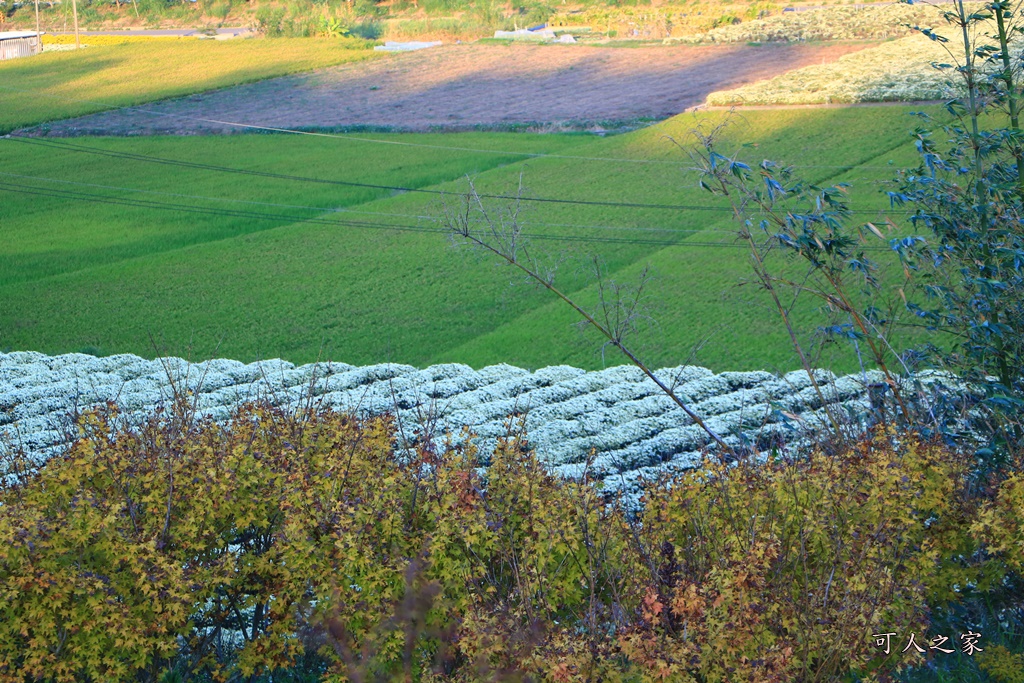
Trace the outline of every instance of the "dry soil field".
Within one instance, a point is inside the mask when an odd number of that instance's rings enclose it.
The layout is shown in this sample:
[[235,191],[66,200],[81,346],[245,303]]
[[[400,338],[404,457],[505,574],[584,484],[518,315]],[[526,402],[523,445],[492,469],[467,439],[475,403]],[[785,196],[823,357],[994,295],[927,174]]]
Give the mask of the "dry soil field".
[[110,135],[222,133],[246,130],[225,122],[287,128],[333,128],[368,127],[415,131],[447,129],[499,128],[532,124],[582,126],[668,117],[703,102],[709,92],[734,87],[808,65],[828,61],[866,46],[865,42],[842,44],[744,45],[617,48],[578,46],[474,44],[445,46],[363,63],[341,66],[302,75],[278,78],[133,109],[125,109],[49,124],[33,134],[65,135],[106,134]]

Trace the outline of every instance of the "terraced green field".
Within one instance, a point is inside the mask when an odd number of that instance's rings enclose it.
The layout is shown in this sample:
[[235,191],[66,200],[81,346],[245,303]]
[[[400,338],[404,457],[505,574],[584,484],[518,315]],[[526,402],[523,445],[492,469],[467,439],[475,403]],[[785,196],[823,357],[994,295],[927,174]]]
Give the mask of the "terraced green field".
[[[599,256],[610,279],[626,282],[648,263],[656,276],[650,291],[656,325],[642,339],[645,356],[654,366],[694,362],[719,370],[794,368],[797,364],[785,332],[755,285],[737,286],[751,276],[748,253],[735,241],[736,225],[723,203],[700,190],[681,144],[694,124],[718,122],[724,113],[680,116],[641,131],[614,137],[515,134],[361,135],[341,138],[271,135],[188,138],[82,138],[36,142],[0,139],[0,320],[0,348],[56,353],[79,350],[251,360],[278,356],[299,364],[321,358],[363,364],[392,360],[420,366],[448,360],[479,366],[503,362],[533,367],[566,362],[589,369],[622,362],[611,349],[603,360],[593,336],[576,331],[572,312],[504,267],[469,250],[452,248],[436,221],[445,193],[463,191],[469,174],[482,192],[508,193],[522,174],[526,196],[596,203],[524,202],[524,218],[536,252],[561,261],[556,284],[591,304],[597,297],[587,267],[591,255]],[[914,160],[907,107],[748,111],[734,121],[724,147],[752,161],[773,157],[796,165],[814,182],[852,181],[857,209],[885,209],[879,182]],[[826,347],[823,358],[839,371],[858,367],[850,349]],[[808,331],[821,320],[810,305],[797,309],[796,321]],[[429,190],[425,192],[345,185],[340,182]],[[655,209],[611,203],[662,205]]]

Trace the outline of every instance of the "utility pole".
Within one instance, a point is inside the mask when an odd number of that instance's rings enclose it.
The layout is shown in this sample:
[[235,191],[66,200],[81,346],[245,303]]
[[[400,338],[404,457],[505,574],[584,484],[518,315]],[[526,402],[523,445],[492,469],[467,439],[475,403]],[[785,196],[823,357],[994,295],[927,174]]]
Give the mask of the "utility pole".
[[75,41],[76,49],[80,49],[81,45],[80,46],[79,26],[78,22],[77,5],[77,0],[73,0],[73,13],[74,21],[75,37]]
[[42,51],[41,38],[40,26],[39,5],[39,0],[35,0],[35,12],[36,26],[37,42],[37,46],[40,52]]

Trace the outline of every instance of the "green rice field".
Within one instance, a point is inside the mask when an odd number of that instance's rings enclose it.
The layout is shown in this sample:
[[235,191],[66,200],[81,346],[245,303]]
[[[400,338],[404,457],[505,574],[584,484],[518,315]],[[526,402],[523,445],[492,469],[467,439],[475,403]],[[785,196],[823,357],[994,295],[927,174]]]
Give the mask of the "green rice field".
[[[590,369],[624,362],[613,348],[601,354],[599,339],[577,329],[572,311],[491,258],[465,248],[454,248],[436,219],[473,178],[480,192],[508,195],[523,177],[524,195],[579,203],[523,202],[523,219],[535,254],[558,263],[556,285],[591,306],[597,300],[589,260],[597,255],[609,279],[627,283],[649,264],[655,277],[649,291],[653,321],[638,343],[651,365],[702,364],[717,370],[792,369],[798,365],[786,332],[751,279],[748,253],[736,239],[737,224],[721,200],[700,189],[685,150],[693,126],[718,123],[727,113],[685,114],[636,132],[604,138],[587,135],[510,133],[301,135],[0,140],[0,350],[79,351],[252,359],[278,357],[297,363],[328,359],[357,364],[391,361],[420,365],[458,361],[475,367],[502,362],[533,368],[562,362]],[[917,159],[910,141],[910,107],[755,110],[742,112],[728,128],[722,149],[755,163],[766,157],[791,163],[815,183],[851,182],[858,222],[880,219],[887,204],[879,183]],[[849,348],[833,345],[821,349],[824,361],[844,371],[858,366]],[[796,309],[795,320],[808,333],[823,320],[810,304]]]

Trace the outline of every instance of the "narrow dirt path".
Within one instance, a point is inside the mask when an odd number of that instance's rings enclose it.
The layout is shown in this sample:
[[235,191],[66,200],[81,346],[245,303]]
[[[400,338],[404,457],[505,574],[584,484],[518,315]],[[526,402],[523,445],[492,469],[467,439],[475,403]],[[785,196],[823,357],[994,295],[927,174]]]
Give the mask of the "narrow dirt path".
[[703,102],[709,92],[738,86],[812,64],[835,60],[840,56],[866,47],[868,43],[684,46],[637,48],[537,45],[451,45],[358,64],[345,65],[308,74],[279,78],[132,109],[124,109],[48,124],[30,134],[63,136],[89,134],[121,135],[227,133],[243,129],[225,122],[284,128],[341,128],[364,127],[414,131],[509,127],[534,124],[574,126],[666,118]]

